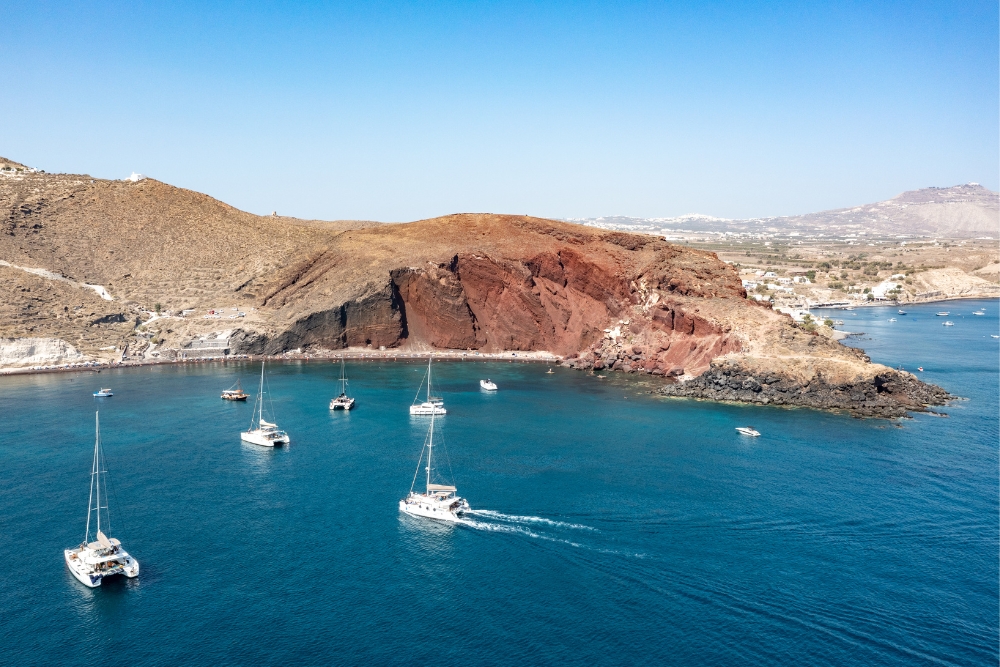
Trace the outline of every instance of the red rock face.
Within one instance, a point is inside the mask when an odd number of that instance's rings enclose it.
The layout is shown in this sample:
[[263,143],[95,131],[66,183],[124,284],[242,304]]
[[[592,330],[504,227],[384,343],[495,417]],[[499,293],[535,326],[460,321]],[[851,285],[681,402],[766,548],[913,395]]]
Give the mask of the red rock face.
[[[668,375],[695,374],[707,368],[715,357],[740,349],[740,342],[707,313],[733,308],[750,308],[735,271],[711,253],[674,246],[654,237],[632,234],[576,231],[553,224],[512,219],[490,232],[476,234],[445,263],[421,259],[415,267],[389,269],[390,279],[384,290],[299,318],[283,333],[267,341],[265,350],[278,350],[305,347],[380,346],[495,351],[548,351],[565,357],[578,367],[603,368]],[[264,301],[290,310],[338,278],[331,277],[348,255],[319,250],[274,279]],[[450,221],[445,230],[451,239],[477,230],[480,219]],[[490,251],[475,249],[481,243]]]
[[407,327],[406,340],[444,349],[519,350],[546,350],[565,355],[585,347],[602,335],[601,327],[628,303],[629,298],[621,282],[604,267],[589,262],[574,251],[567,249],[556,253],[542,253],[525,262],[471,254],[458,255],[450,264],[395,271],[392,278],[398,292]]
[[[641,299],[613,261],[599,262],[568,246],[553,252],[542,252],[525,261],[490,257],[484,254],[459,254],[448,264],[392,272],[406,324],[403,341],[444,349],[513,350],[544,350],[570,357],[587,350],[579,364],[664,374],[697,373],[707,368],[713,358],[739,349],[739,343],[711,321],[672,302],[659,303],[639,315],[633,307]],[[709,272],[678,272],[659,281],[675,293],[693,294],[707,287],[714,294],[739,291],[739,283],[721,281]],[[632,346],[605,338],[604,330],[623,317],[632,319],[625,333],[633,340]]]

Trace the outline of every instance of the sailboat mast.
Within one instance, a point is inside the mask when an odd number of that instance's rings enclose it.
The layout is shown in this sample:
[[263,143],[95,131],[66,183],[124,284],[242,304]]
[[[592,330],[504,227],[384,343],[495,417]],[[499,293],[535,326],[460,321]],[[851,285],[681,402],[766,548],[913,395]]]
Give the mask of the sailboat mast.
[[[94,462],[92,465],[91,481],[90,490],[88,501],[88,512],[85,537],[84,543],[89,542],[89,528],[91,515],[93,507],[94,493],[94,479],[97,463],[97,441],[95,435],[95,453]],[[95,412],[95,420],[97,420],[99,416],[99,412]],[[99,430],[99,422],[97,422],[98,428]]]
[[100,440],[99,431],[99,413],[95,413],[95,450],[94,467],[96,475],[97,524],[97,530],[99,534],[101,530],[100,521],[101,516],[100,513],[101,506],[100,505],[100,478],[99,445]]
[[429,434],[428,457],[426,472],[426,485],[425,494],[429,496],[430,495],[429,491],[431,471],[431,464],[433,444],[434,415],[432,411],[431,418],[432,416]]
[[[431,362],[433,358],[429,357],[428,366],[427,389],[427,396],[426,398],[427,402],[430,402],[431,394]],[[432,415],[433,418],[433,412]]]
[[258,424],[258,428],[260,428],[260,421],[262,421],[263,400],[264,372],[264,365],[265,363],[262,359],[262,368],[260,386],[258,397],[260,401],[259,413]]

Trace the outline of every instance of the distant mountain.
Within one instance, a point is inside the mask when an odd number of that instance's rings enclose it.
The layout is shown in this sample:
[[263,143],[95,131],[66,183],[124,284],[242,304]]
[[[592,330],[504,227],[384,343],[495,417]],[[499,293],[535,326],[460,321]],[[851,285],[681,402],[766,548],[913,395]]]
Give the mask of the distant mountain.
[[887,201],[803,215],[746,219],[726,219],[696,214],[670,218],[635,218],[616,216],[571,220],[575,222],[604,228],[664,233],[679,232],[797,232],[805,234],[843,234],[863,232],[885,235],[957,237],[1000,236],[1000,194],[975,183],[944,188],[934,187],[905,192]]

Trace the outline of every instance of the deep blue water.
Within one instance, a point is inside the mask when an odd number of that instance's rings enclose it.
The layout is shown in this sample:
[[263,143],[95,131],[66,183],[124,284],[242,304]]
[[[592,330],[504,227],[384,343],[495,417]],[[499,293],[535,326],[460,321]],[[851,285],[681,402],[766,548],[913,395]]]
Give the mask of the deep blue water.
[[[239,442],[253,405],[225,403],[217,397],[239,372],[252,392],[256,368],[218,364],[0,378],[0,531],[5,572],[0,587],[0,653],[3,664],[501,664],[734,664],[995,665],[998,660],[998,340],[998,303],[966,301],[915,307],[889,324],[894,308],[837,313],[875,360],[913,370],[965,399],[945,409],[949,418],[921,415],[900,422],[868,421],[808,410],[736,406],[654,398],[623,378],[598,379],[578,372],[527,364],[440,363],[435,376],[450,413],[439,422],[460,491],[480,513],[468,525],[446,526],[399,515],[396,502],[409,488],[428,422],[406,414],[423,372],[421,363],[351,363],[347,370],[359,407],[350,414],[328,412],[339,368],[326,362],[269,366],[277,420],[294,441],[273,452]],[[83,538],[94,412],[98,406],[113,485],[114,532],[142,565],[138,580],[111,579],[94,591],[81,586],[65,570],[61,552]],[[496,396],[480,393],[477,380],[488,375],[501,386]],[[755,440],[737,436],[733,427],[749,423],[764,434]],[[944,329],[933,311],[949,309],[957,326]],[[91,391],[110,384],[112,399],[93,399]],[[981,305],[987,317],[970,316]]]

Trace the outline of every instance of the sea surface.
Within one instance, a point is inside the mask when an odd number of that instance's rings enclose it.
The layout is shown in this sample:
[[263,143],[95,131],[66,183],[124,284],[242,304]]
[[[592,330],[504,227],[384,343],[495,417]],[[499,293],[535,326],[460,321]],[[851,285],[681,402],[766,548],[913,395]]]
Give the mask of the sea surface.
[[[886,307],[832,313],[876,361],[905,368],[962,398],[941,412],[893,422],[812,411],[656,398],[632,380],[522,363],[436,363],[436,386],[450,412],[437,422],[443,464],[475,511],[463,524],[447,525],[401,515],[396,503],[410,488],[429,420],[407,415],[425,368],[420,362],[352,362],[346,368],[358,406],[352,413],[329,413],[340,367],[330,363],[274,363],[267,371],[275,418],[293,439],[289,447],[270,450],[240,443],[254,404],[224,403],[218,395],[239,377],[254,394],[260,366],[229,364],[180,365],[0,378],[0,555],[0,663],[12,665],[542,664],[773,665],[996,665],[998,661],[998,339],[998,302],[957,301],[908,308],[905,317]],[[71,578],[62,551],[83,541],[96,409],[99,413],[111,484],[112,531],[142,565],[139,579],[112,578],[92,591]],[[500,386],[495,396],[480,391],[477,381],[488,376]],[[733,428],[754,425],[762,437],[742,438]],[[113,399],[92,398],[99,386],[113,387]],[[943,327],[938,310],[950,310],[955,327]]]

